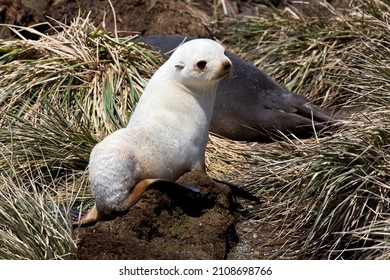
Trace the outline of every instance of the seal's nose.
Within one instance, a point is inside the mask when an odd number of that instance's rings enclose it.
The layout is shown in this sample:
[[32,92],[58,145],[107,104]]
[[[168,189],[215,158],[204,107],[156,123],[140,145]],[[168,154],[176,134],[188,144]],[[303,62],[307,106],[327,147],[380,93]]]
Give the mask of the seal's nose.
[[223,69],[227,71],[230,70],[231,67],[231,63],[229,61],[225,61],[223,64]]
[[219,66],[218,73],[214,79],[220,79],[230,74],[230,75],[232,74],[232,70],[233,66],[230,60],[228,59],[224,59],[220,62]]

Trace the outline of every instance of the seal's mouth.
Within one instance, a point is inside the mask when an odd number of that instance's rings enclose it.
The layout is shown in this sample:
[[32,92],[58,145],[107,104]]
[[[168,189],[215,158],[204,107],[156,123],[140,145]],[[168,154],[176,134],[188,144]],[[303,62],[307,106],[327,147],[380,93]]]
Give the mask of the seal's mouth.
[[222,66],[219,72],[214,78],[214,80],[219,80],[231,74],[232,74],[232,65],[230,61],[224,61],[221,66]]
[[232,62],[231,64],[230,60],[226,60],[221,63],[221,68],[219,72],[214,78],[215,80],[219,80],[223,78],[232,73]]
[[225,77],[229,75],[230,73],[230,71],[228,72],[221,73],[214,77],[214,80],[220,80]]
[[221,72],[213,78],[215,79],[213,80],[220,80],[227,76],[231,75],[231,71],[224,71],[222,72]]

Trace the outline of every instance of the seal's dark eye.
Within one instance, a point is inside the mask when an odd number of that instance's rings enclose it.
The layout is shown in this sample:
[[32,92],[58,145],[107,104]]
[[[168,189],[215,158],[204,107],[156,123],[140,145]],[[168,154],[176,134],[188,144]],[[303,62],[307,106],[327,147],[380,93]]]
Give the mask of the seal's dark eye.
[[202,60],[198,62],[197,63],[197,67],[202,70],[205,69],[205,68],[207,64],[207,62],[203,60]]

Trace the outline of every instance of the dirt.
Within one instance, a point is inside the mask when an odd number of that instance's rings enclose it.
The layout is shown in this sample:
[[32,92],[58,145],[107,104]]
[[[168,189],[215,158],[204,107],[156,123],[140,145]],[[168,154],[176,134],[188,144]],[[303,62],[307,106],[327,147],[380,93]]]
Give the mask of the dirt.
[[[326,14],[327,9],[318,4],[318,0],[295,1],[285,0],[243,0],[239,1],[229,0],[223,1],[226,3],[225,10],[221,1],[202,0],[194,1],[172,0],[168,1],[160,0],[136,0],[132,1],[122,0],[111,0],[112,7],[108,0],[0,0],[0,23],[12,24],[23,26],[32,26],[42,32],[48,29],[48,25],[40,23],[47,22],[55,26],[57,21],[64,22],[69,22],[79,14],[86,16],[89,12],[89,17],[98,25],[103,22],[108,30],[117,30],[124,33],[157,34],[178,34],[202,37],[209,37],[218,27],[217,20],[226,17],[233,17],[238,18],[244,15],[256,15],[268,6],[277,7],[283,9],[287,7],[295,12],[303,14]],[[336,7],[342,7],[348,4],[350,0],[327,0],[326,2]],[[14,35],[7,27],[0,27],[0,38],[7,38]],[[23,34],[30,37],[30,34]]]
[[[102,221],[91,227],[78,229],[78,258],[83,259],[267,259],[280,258],[286,239],[274,237],[281,234],[274,231],[278,226],[257,221],[256,216],[262,206],[261,202],[253,198],[237,198],[228,186],[215,182],[205,174],[190,173],[183,176],[179,181],[200,188],[200,194],[190,193],[174,188],[147,191],[141,200],[127,213],[109,221]],[[115,13],[115,18],[108,0],[0,0],[0,22],[33,27],[43,32],[48,28],[47,24],[35,25],[46,21],[55,26],[57,21],[69,22],[82,11],[90,12],[89,16],[97,25],[103,21],[107,29],[145,34],[178,34],[205,37],[212,33],[215,26],[210,22],[223,16],[238,17],[243,14],[254,14],[266,4],[282,8],[289,4],[289,0],[227,1],[226,15],[222,5],[214,6],[212,1],[185,1],[173,0],[169,1],[155,0],[111,0]],[[0,38],[8,38],[14,35],[8,28],[0,27]],[[292,7],[303,13],[314,10],[304,5],[298,4]],[[320,8],[315,0],[310,0],[310,4],[316,12]],[[332,4],[338,5],[348,0],[333,0]]]
[[205,174],[198,172],[191,172],[182,176],[178,182],[198,187],[201,192],[195,193],[180,187],[166,186],[147,191],[138,203],[127,213],[112,220],[100,222],[91,227],[79,229],[78,259],[226,259],[231,250],[238,242],[238,236],[236,230],[236,224],[239,219],[237,203],[232,192],[228,186],[215,182]]
[[[203,24],[210,21],[210,17],[204,12],[182,1],[176,0],[167,1],[157,0],[140,0],[136,1],[116,0],[111,0],[112,8],[107,0],[85,0],[81,1],[73,0],[0,0],[0,22],[25,26],[29,26],[47,21],[51,24],[56,25],[54,19],[61,22],[69,22],[81,12],[84,16],[90,13],[90,17],[97,25],[104,22],[108,30],[115,30],[115,18],[117,31],[125,32],[134,32],[144,34],[184,34],[196,36],[208,36],[207,31]],[[8,29],[4,27],[0,29],[0,36],[4,38],[12,35]],[[35,26],[35,28],[43,31],[49,27],[47,25]],[[113,12],[112,7],[115,11],[115,17]]]

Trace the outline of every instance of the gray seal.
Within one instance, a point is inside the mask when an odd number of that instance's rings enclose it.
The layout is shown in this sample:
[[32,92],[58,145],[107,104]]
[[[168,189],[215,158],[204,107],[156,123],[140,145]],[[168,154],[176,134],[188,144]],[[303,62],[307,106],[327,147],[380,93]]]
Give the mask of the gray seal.
[[[330,113],[313,104],[304,97],[287,91],[261,70],[232,53],[227,51],[226,54],[233,64],[233,76],[223,78],[218,86],[213,114],[210,126],[210,131],[216,134],[233,140],[250,141],[266,141],[272,139],[279,139],[292,134],[301,138],[308,137],[328,127],[335,122]],[[178,35],[144,35],[142,39],[168,56],[181,43],[195,39],[195,38]]]

